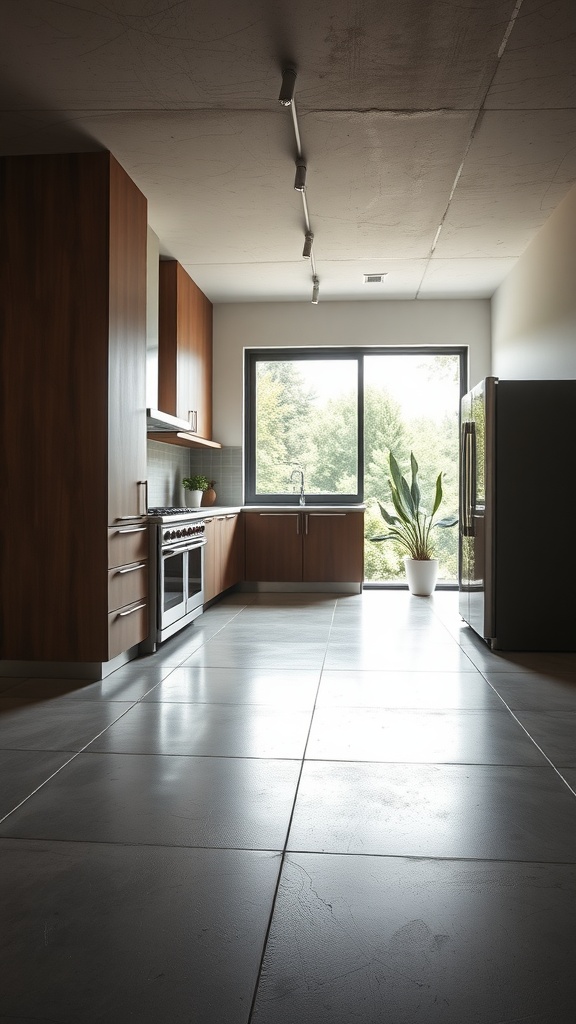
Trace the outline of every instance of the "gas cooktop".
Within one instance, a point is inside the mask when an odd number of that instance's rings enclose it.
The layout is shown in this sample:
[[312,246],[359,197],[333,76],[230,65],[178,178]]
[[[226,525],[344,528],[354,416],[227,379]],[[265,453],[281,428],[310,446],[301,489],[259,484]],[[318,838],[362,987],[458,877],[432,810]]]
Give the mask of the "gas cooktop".
[[187,507],[152,507],[148,509],[148,515],[159,516],[180,515],[185,514],[189,514],[198,510]]

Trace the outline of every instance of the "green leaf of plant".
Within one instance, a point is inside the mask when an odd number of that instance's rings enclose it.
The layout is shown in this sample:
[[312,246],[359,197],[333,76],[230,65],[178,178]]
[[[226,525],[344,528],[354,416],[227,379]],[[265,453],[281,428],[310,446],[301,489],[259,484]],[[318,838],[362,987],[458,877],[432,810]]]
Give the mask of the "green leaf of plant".
[[397,517],[390,514],[383,506],[379,501],[378,503],[381,514],[385,521],[390,525],[394,525],[398,523]]
[[447,516],[440,520],[435,523],[435,526],[444,528],[448,527],[452,527],[458,523],[458,516]]
[[432,516],[434,516],[442,500],[442,472],[438,476],[436,483],[436,489],[434,503],[432,511]]
[[418,464],[412,452],[410,456],[411,462],[412,479],[411,486],[411,493],[416,513],[418,512],[421,498],[421,494],[417,479],[418,475]]

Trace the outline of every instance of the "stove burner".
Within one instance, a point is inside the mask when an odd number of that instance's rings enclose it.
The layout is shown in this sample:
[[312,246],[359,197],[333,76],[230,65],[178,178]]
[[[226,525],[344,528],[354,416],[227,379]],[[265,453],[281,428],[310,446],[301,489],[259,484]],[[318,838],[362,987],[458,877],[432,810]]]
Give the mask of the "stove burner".
[[149,515],[160,516],[177,515],[188,514],[196,510],[186,507],[152,507],[147,509]]

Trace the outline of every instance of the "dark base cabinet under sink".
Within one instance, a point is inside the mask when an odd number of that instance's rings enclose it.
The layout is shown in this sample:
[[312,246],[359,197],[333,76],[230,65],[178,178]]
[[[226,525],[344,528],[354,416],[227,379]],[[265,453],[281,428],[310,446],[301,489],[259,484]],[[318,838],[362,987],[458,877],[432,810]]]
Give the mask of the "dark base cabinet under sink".
[[364,574],[363,554],[364,550],[364,511],[296,509],[292,510],[272,510],[244,512],[246,556],[245,578],[247,582],[306,583],[362,583]]

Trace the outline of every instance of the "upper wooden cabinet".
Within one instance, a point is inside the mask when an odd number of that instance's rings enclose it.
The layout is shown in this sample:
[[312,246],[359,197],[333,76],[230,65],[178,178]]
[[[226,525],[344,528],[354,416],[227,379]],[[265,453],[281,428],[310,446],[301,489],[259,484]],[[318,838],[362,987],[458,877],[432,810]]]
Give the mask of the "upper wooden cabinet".
[[189,422],[191,431],[203,438],[212,439],[212,304],[176,260],[162,260],[160,264],[159,283],[159,310],[158,405],[161,410]]
[[[108,528],[125,521],[141,521],[146,509],[146,417],[145,398],[147,201],[109,152],[99,153],[8,157],[0,159],[0,230],[4,254],[0,266],[0,302],[3,338],[0,347],[0,421],[3,443],[0,447],[0,474],[6,497],[17,505],[19,543],[13,543],[6,528],[1,543],[0,617],[3,622],[1,657],[29,661],[107,662],[118,649],[109,632]],[[144,614],[137,630],[131,624],[130,643],[145,638]]]

